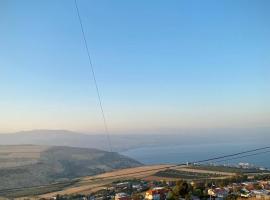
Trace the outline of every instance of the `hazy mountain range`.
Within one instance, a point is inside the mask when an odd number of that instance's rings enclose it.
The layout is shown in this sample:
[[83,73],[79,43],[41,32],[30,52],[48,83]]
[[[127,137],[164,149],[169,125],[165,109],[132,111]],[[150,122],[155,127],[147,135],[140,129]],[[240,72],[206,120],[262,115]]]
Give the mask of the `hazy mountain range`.
[[[149,146],[176,145],[188,144],[227,143],[238,141],[245,142],[253,141],[259,144],[260,142],[265,143],[266,140],[270,141],[270,128],[255,128],[251,129],[223,129],[201,130],[169,130],[167,134],[158,132],[145,134],[114,134],[110,135],[111,140],[112,150],[119,152],[134,148]],[[110,149],[106,135],[102,134],[86,134],[63,130],[32,130],[30,131],[24,131],[6,134],[0,134],[0,145],[15,145],[26,144],[43,145],[66,146],[88,148],[95,148],[109,151]]]

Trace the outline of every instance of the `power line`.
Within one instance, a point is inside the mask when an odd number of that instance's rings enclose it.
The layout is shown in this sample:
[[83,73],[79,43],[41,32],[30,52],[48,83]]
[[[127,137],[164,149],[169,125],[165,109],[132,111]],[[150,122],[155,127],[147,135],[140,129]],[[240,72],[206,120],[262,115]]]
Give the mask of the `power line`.
[[255,154],[250,154],[242,156],[240,156],[228,159],[215,161],[218,162],[224,162],[232,160],[241,159],[242,158],[251,157],[257,155],[265,154],[266,153],[270,153],[270,151],[262,151],[264,152],[253,153]]
[[109,133],[109,131],[106,118],[105,115],[102,102],[100,93],[94,69],[92,62],[92,58],[91,58],[89,49],[88,44],[86,38],[84,29],[81,17],[77,2],[77,0],[74,0],[77,13],[80,24],[80,26],[86,51],[87,53],[88,59],[92,74],[95,86],[96,92],[98,97],[99,105],[101,112],[103,120],[105,130],[107,137],[109,148],[110,152],[112,152],[112,148],[111,141]]
[[208,159],[200,160],[196,162],[190,162],[193,163],[199,163],[206,162],[214,160],[216,160],[224,158],[231,157],[239,155],[248,153],[261,150],[269,149],[270,147],[270,146],[265,147],[259,148],[258,148],[246,151],[244,151],[232,154],[225,155],[212,158]]

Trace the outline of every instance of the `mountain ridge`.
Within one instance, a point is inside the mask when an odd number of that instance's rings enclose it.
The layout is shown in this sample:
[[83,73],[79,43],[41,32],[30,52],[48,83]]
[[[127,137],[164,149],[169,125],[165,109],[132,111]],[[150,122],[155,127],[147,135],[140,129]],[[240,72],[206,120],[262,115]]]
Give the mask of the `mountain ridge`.
[[[151,132],[144,134],[140,133],[140,134],[133,133],[127,134],[111,134],[110,138],[113,151],[120,152],[136,148],[153,146],[168,145],[202,144],[221,143],[230,143],[238,139],[245,142],[254,141],[261,143],[265,142],[267,139],[270,140],[270,128],[266,127],[265,128],[247,129],[226,129],[200,130],[176,130],[163,134],[157,132],[155,133]],[[100,133],[101,134],[95,133],[90,134],[84,133],[80,133],[73,131],[63,130],[59,130],[37,129],[39,130],[21,131],[13,133],[0,134],[0,145],[11,145],[28,144],[43,145],[66,146],[84,148],[96,148],[109,151],[110,149],[108,142],[107,135]]]
[[115,152],[108,152],[92,148],[83,148],[59,146],[23,145],[0,145],[0,189],[14,188],[24,186],[28,187],[41,185],[63,180],[69,180],[84,176],[94,175],[118,169],[122,169],[131,167],[142,166],[140,162]]

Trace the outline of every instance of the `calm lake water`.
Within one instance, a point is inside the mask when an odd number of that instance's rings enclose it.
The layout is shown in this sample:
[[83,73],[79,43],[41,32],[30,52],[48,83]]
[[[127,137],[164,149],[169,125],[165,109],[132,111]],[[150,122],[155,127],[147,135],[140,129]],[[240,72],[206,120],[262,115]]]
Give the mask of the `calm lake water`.
[[[255,144],[251,142],[241,143],[228,143],[206,144],[180,145],[154,146],[150,146],[137,148],[128,150],[120,153],[135,159],[145,164],[175,163],[183,163],[201,160],[223,155],[230,154],[262,147],[268,146],[266,140],[264,144],[260,143]],[[247,162],[251,164],[255,164],[257,166],[261,166],[265,167],[270,168],[270,152],[264,154],[233,160],[226,161],[220,163],[227,164],[233,164],[241,162]],[[248,153],[249,154],[253,154],[256,152]],[[269,151],[270,149],[262,151]]]

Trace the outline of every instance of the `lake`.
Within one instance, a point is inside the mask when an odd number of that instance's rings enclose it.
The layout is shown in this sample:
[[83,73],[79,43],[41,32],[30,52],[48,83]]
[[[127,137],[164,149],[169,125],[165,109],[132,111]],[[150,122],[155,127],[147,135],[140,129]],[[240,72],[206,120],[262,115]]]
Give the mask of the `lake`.
[[[244,142],[246,143],[239,143],[225,143],[203,144],[179,145],[147,146],[136,148],[121,152],[123,154],[130,157],[135,159],[145,164],[175,163],[181,163],[192,162],[229,154],[236,153],[244,151],[258,148],[268,146],[266,142],[264,144],[260,143]],[[228,160],[225,162],[221,162],[218,164],[235,164],[241,162],[247,162],[254,165],[259,166],[270,168],[270,152],[264,154],[256,155],[244,158],[240,158],[235,160]],[[248,154],[253,154],[257,152],[248,153]],[[269,151],[269,149],[262,151]],[[242,155],[247,155],[246,153]]]

